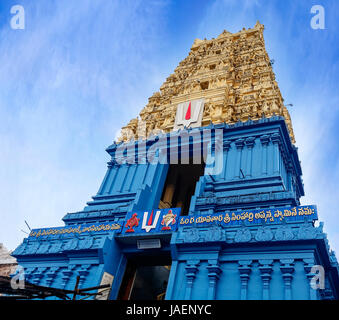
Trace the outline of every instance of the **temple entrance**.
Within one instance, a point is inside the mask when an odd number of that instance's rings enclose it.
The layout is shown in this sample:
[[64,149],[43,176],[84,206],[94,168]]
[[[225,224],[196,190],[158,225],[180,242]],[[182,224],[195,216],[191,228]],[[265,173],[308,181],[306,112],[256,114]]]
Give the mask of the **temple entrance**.
[[169,265],[146,265],[138,263],[132,260],[128,260],[121,286],[119,291],[118,298],[120,300],[164,300],[171,266]]
[[181,215],[188,215],[191,199],[195,191],[196,184],[200,177],[204,175],[205,163],[201,164],[171,164],[169,168],[161,199],[159,204],[159,208],[181,208]]

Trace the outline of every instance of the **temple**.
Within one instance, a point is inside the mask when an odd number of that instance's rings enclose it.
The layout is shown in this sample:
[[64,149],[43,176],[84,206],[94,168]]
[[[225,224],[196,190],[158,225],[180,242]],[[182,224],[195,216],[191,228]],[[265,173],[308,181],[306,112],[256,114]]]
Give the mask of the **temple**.
[[264,26],[258,22],[254,27],[234,33],[224,31],[217,38],[209,40],[195,40],[189,54],[151,97],[139,116],[122,128],[120,138],[106,149],[110,157],[106,174],[97,193],[82,211],[66,214],[63,218],[64,226],[34,229],[12,254],[24,271],[25,281],[44,286],[73,290],[78,277],[80,289],[110,283],[112,288],[103,295],[99,295],[94,299],[167,299],[226,299],[294,299],[312,300],[339,299],[339,268],[334,252],[330,250],[322,222],[318,222],[318,214],[316,204],[301,205],[300,199],[304,194],[301,169],[291,119],[281,94],[266,50],[263,36]]

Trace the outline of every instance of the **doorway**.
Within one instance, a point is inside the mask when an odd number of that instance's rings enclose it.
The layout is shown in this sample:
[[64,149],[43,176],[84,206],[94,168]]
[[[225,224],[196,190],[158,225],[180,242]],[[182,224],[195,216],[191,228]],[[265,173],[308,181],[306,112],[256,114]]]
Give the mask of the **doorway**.
[[119,291],[118,298],[120,300],[164,300],[171,266],[170,265],[148,265],[138,264],[131,260],[128,260],[121,286]]

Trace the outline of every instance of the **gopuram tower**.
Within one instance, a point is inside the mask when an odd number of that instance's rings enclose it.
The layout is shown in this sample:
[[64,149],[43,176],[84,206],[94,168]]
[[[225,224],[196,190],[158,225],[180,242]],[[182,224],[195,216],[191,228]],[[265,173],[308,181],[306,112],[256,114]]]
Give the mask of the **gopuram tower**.
[[111,284],[110,290],[94,299],[245,299],[339,299],[339,282],[338,263],[323,231],[323,223],[317,223],[318,215],[316,205],[300,205],[300,199],[304,194],[301,169],[291,120],[273,73],[272,64],[265,49],[263,34],[264,26],[257,22],[254,28],[232,33],[225,31],[213,40],[195,40],[189,54],[151,97],[139,116],[122,128],[120,138],[106,149],[110,156],[107,172],[97,193],[81,212],[66,213],[63,219],[65,226],[33,230],[13,254],[24,271],[26,280],[39,285],[72,290],[79,276],[79,288],[93,287],[105,283]]

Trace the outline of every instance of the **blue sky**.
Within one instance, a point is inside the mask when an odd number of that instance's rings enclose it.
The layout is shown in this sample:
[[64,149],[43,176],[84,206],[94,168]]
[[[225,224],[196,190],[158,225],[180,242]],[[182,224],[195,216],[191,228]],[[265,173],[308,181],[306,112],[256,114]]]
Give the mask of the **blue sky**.
[[[337,15],[339,4],[336,0],[299,1],[261,0],[172,0],[53,0],[1,0],[0,6],[0,241],[13,250],[25,236],[19,229],[27,230],[24,220],[28,221],[31,227],[49,227],[62,225],[61,219],[66,213],[81,210],[99,188],[109,157],[104,150],[111,144],[119,129],[138,114],[152,94],[188,53],[194,39],[216,37],[225,29],[231,32],[254,26],[257,20],[265,25],[265,42],[270,58],[275,60],[274,71],[285,102],[295,105],[290,109],[302,166],[306,196],[301,199],[302,204],[318,204],[320,221],[324,221],[332,249],[339,251],[339,222],[338,216],[339,195],[338,130],[339,116],[338,71],[339,22]],[[26,30],[11,30],[10,25],[10,7],[20,3],[25,9]],[[311,8],[315,3],[325,7],[325,30],[313,30],[310,26]]]

